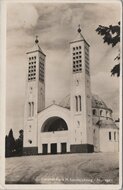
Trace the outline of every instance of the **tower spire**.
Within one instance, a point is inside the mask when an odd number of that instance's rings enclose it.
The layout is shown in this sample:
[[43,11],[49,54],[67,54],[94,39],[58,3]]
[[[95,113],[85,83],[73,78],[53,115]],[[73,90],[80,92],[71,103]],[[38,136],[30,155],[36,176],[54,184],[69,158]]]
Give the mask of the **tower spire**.
[[79,23],[77,31],[78,32],[81,39],[85,40],[83,36],[81,30],[82,32],[81,25]]
[[77,29],[78,33],[81,33],[81,27],[79,23],[78,27],[78,31]]
[[35,43],[38,44],[39,43],[38,36],[37,34],[36,36]]

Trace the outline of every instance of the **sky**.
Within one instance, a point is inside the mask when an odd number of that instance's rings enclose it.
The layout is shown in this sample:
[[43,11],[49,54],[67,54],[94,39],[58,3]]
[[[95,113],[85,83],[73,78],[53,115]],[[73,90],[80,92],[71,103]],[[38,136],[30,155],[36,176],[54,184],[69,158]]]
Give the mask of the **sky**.
[[111,77],[110,71],[116,63],[114,59],[117,55],[119,47],[118,45],[114,48],[103,43],[102,37],[95,32],[95,29],[100,25],[107,26],[111,24],[117,24],[120,19],[120,3],[55,3],[8,3],[7,8],[7,52],[6,75],[6,134],[12,128],[16,139],[18,136],[18,131],[24,127],[24,105],[26,90],[26,67],[27,61],[26,52],[34,45],[35,37],[38,34],[39,43],[41,48],[46,55],[46,106],[51,105],[54,99],[57,104],[67,95],[70,93],[70,53],[69,44],[76,36],[79,23],[81,26],[83,36],[90,45],[90,61],[91,85],[92,93],[99,95],[110,108],[113,109],[115,119],[119,117],[119,78],[115,77]]

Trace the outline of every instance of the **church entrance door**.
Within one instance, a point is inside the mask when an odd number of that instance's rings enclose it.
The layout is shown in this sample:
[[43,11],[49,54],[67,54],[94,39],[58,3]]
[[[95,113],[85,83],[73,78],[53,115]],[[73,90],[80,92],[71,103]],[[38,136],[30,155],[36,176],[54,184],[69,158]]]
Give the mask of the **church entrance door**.
[[66,149],[66,143],[61,143],[61,153],[66,153],[67,152]]
[[52,143],[51,146],[51,154],[57,154],[57,144],[56,143]]
[[42,150],[43,154],[47,154],[48,152],[48,144],[42,144],[43,152]]

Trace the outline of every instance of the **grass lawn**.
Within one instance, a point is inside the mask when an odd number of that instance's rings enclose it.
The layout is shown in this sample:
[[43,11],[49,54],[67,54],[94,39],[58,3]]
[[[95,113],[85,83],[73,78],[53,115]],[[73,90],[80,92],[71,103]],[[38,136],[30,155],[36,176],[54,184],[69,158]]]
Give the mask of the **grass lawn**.
[[78,154],[54,155],[34,156],[26,156],[20,157],[6,158],[6,184],[118,184],[119,182],[119,163],[118,154],[114,153],[93,153],[83,154],[82,153]]

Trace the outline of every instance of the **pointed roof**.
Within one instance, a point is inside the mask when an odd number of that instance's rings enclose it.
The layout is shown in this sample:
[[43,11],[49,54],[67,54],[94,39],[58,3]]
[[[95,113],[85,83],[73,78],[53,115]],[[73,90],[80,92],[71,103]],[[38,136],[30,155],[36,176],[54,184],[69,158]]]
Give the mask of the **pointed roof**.
[[43,53],[45,55],[39,45],[38,35],[37,37],[36,35],[35,43],[32,48],[29,49],[27,53],[28,55],[28,53],[37,52],[37,51]]
[[78,27],[77,34],[74,40],[71,42],[69,43],[76,43],[74,42],[84,41],[90,46],[85,39],[82,34],[81,30],[80,25]]
[[82,34],[83,33],[77,33],[77,34],[74,40],[72,41],[78,41],[85,40]]

